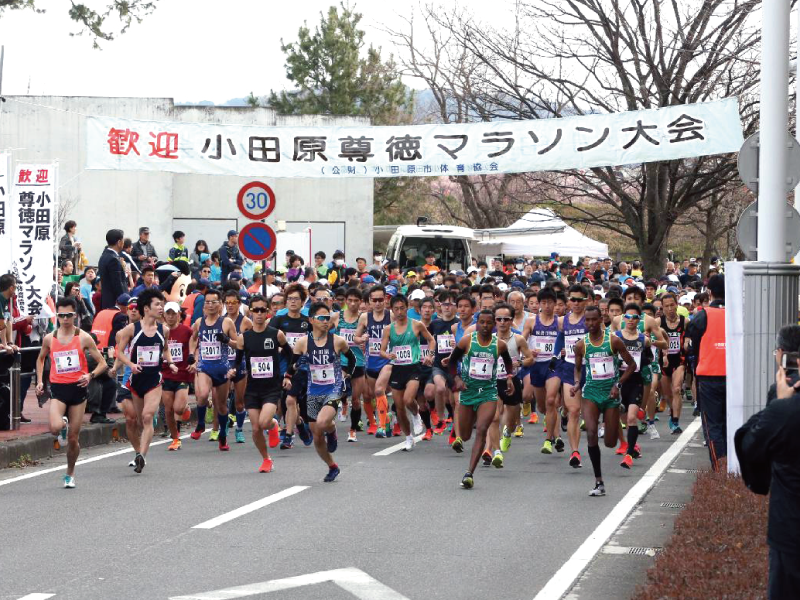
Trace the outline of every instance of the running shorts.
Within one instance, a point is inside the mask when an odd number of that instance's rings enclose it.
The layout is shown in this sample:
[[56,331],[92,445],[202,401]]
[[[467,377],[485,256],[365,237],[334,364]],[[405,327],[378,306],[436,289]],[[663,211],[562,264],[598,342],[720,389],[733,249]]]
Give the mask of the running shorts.
[[414,364],[410,365],[393,365],[389,384],[391,388],[400,390],[405,388],[410,381],[419,381],[420,377],[418,364]]
[[339,405],[339,398],[333,395],[324,395],[320,396],[308,396],[306,404],[306,409],[304,417],[307,422],[315,422],[319,414],[323,407],[328,406],[338,409]]
[[128,387],[135,396],[142,398],[149,392],[159,387],[162,381],[162,376],[160,372],[154,373],[132,374],[129,382],[128,383]]
[[519,406],[522,402],[522,391],[523,385],[521,380],[516,376],[511,378],[514,384],[514,393],[510,395],[507,392],[507,386],[506,379],[497,379],[497,387],[498,395],[505,406]]
[[50,383],[50,396],[68,406],[79,406],[87,400],[87,393],[88,387],[81,387],[76,383],[68,384]]
[[181,390],[190,388],[187,382],[174,381],[176,380],[163,379],[162,384],[162,388],[164,392],[170,392],[175,393]]
[[263,393],[246,392],[244,396],[245,409],[261,410],[265,404],[272,404],[278,407],[281,397],[281,391],[277,389],[269,392]]

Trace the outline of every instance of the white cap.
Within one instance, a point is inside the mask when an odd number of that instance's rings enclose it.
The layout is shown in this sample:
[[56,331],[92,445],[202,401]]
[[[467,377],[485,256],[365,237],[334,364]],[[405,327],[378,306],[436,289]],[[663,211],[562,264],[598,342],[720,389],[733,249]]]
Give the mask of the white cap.
[[426,296],[425,292],[421,289],[417,289],[412,292],[409,297],[410,300],[421,300],[425,298]]
[[508,286],[506,283],[502,282],[497,285],[497,286],[499,290],[504,292],[508,290]]
[[473,272],[477,272],[479,270],[475,267],[473,266],[469,266],[471,267],[468,267],[466,273],[469,274]]
[[164,306],[164,312],[172,311],[176,313],[180,313],[181,308],[179,304],[175,302],[167,302]]
[[684,296],[679,299],[678,303],[681,305],[685,305],[687,306],[692,304],[692,299],[687,296]]

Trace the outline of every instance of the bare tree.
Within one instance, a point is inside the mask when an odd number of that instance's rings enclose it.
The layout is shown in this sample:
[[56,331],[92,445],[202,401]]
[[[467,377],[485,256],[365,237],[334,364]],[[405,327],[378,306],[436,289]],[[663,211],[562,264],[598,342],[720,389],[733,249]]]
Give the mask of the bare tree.
[[[738,96],[746,135],[756,129],[757,101],[752,97],[759,83],[758,56],[760,38],[755,15],[761,2],[752,0],[519,0],[516,4],[514,28],[497,30],[477,22],[466,12],[453,14],[428,6],[422,9],[428,32],[427,46],[416,39],[413,24],[405,32],[395,32],[397,42],[407,48],[407,72],[423,79],[433,91],[446,123],[455,115],[465,120],[556,118],[579,115],[650,109]],[[724,203],[724,192],[737,177],[735,159],[729,155],[613,167],[526,174],[528,198],[568,205],[570,221],[598,224],[635,242],[648,276],[662,273],[669,234],[679,217],[712,196]]]

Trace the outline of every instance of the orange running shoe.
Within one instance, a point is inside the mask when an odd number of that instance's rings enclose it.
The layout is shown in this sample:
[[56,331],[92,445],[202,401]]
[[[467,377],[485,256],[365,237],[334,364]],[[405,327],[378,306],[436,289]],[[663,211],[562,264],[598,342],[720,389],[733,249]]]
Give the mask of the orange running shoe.
[[620,466],[626,469],[631,469],[631,468],[633,464],[633,459],[631,455],[630,454],[626,454],[620,464]]
[[171,451],[175,451],[181,449],[181,447],[182,443],[180,439],[173,439],[171,444],[168,446],[168,450]]
[[528,421],[529,424],[536,424],[539,422],[539,418],[538,413],[534,412],[532,412],[530,417]]
[[432,439],[433,433],[432,429],[428,428],[430,429],[427,429],[422,439],[424,441],[429,441]]
[[268,430],[268,444],[270,448],[274,448],[278,446],[280,442],[280,436],[279,427],[275,423],[272,428]]
[[628,445],[626,442],[622,442],[618,448],[617,447],[616,454],[619,455],[624,455],[628,454]]
[[181,421],[186,422],[188,422],[191,418],[192,413],[191,409],[187,406],[187,407],[181,416]]
[[263,461],[259,469],[259,473],[270,473],[273,468],[273,462],[271,458],[267,458],[263,460]]
[[374,423],[370,425],[369,425],[367,429],[367,434],[370,435],[375,435],[375,434],[377,430],[377,425],[378,424]]
[[399,423],[395,423],[392,431],[392,435],[395,436],[399,436],[403,435],[403,433]]

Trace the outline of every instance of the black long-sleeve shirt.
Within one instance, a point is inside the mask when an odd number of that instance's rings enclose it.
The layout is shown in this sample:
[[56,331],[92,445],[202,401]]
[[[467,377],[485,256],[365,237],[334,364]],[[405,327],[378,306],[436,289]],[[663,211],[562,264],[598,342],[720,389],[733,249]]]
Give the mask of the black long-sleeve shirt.
[[[689,355],[699,359],[700,340],[706,331],[708,323],[708,318],[705,311],[698,311],[687,324],[686,335],[691,341],[691,347],[689,351]],[[710,307],[715,308],[724,308],[724,298],[722,299],[716,299],[710,303]]]

